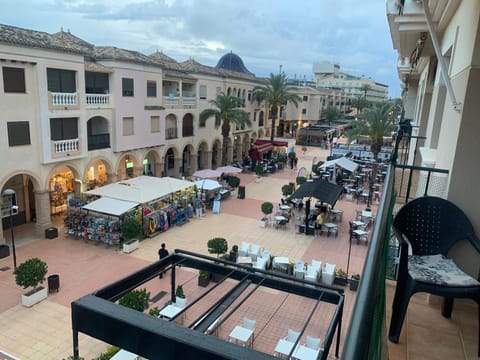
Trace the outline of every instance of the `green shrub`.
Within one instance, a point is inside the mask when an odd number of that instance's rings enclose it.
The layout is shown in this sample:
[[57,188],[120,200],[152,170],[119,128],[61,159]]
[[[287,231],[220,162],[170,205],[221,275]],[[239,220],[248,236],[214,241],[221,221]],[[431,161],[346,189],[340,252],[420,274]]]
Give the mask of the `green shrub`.
[[150,294],[145,288],[140,290],[133,290],[125,295],[119,300],[119,304],[126,307],[142,312],[147,308],[149,304]]
[[132,218],[126,218],[122,223],[121,228],[124,241],[129,241],[129,240],[137,238],[140,234],[142,229],[141,224],[136,220]]
[[296,178],[296,184],[299,185],[304,184],[302,183],[306,182],[307,178],[303,177],[304,176],[300,176]]
[[228,244],[226,239],[222,238],[212,238],[207,242],[208,252],[212,254],[216,254],[218,258],[220,254],[225,254],[228,250]]
[[321,161],[317,163],[312,165],[312,172],[318,175],[322,172],[321,166],[325,162]]
[[158,317],[160,314],[160,309],[158,307],[154,307],[149,310],[149,315],[153,316],[154,317]]
[[183,285],[178,285],[176,289],[175,296],[181,298],[185,298],[184,290],[183,289]]
[[228,185],[234,188],[238,187],[240,184],[240,178],[235,176],[229,176],[227,179],[227,181]]
[[204,278],[210,278],[211,275],[210,272],[203,270],[199,270],[199,277]]
[[109,346],[106,351],[105,353],[101,353],[98,357],[91,359],[94,360],[110,360],[114,355],[120,351],[120,348],[115,346]]
[[265,202],[261,204],[261,210],[265,217],[273,212],[273,204],[270,202]]
[[282,191],[283,196],[287,197],[293,193],[293,185],[292,183],[288,183],[290,184],[283,185],[281,189]]
[[259,163],[255,166],[255,171],[256,175],[261,176],[263,173],[263,165]]
[[45,277],[48,271],[48,267],[46,263],[38,258],[31,258],[18,266],[14,271],[15,279],[17,285],[21,286],[25,289],[29,287],[36,288],[45,281]]

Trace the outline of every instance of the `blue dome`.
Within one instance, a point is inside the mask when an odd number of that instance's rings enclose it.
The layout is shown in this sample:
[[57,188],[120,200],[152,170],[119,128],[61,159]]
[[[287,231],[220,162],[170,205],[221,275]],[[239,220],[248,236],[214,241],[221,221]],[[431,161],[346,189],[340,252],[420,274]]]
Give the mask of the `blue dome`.
[[234,71],[243,73],[248,74],[252,74],[245,66],[241,58],[237,55],[231,52],[220,58],[215,68],[219,68]]

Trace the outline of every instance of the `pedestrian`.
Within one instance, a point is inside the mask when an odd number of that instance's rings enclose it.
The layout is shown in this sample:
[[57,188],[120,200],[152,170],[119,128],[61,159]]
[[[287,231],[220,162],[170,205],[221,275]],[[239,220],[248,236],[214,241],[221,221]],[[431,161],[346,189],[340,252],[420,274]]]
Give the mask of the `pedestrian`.
[[195,201],[195,206],[196,214],[198,219],[201,219],[203,214],[202,213],[203,207],[202,202],[199,197]]
[[[169,253],[165,246],[166,246],[164,242],[163,244],[162,242],[161,247],[158,251],[159,259],[161,260],[169,255]],[[159,277],[160,279],[163,278],[163,273],[164,275],[165,271],[161,271]]]
[[323,222],[323,217],[321,212],[320,212],[317,217],[315,223],[315,236],[320,236],[322,226]]
[[298,159],[298,157],[295,157],[294,160],[294,168],[297,169]]

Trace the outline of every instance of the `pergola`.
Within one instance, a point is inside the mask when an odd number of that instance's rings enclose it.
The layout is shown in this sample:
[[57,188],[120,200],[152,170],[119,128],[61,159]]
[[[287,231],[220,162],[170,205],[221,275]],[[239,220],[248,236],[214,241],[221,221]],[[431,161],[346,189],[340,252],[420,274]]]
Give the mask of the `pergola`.
[[[221,315],[221,320],[216,323],[217,328],[230,317],[260,287],[274,289],[314,300],[313,308],[305,320],[301,333],[305,331],[317,308],[322,302],[334,305],[333,316],[328,326],[318,358],[326,359],[336,331],[337,335],[335,354],[338,358],[344,300],[343,290],[295,278],[291,276],[271,271],[266,271],[220,259],[177,249],[171,255],[148,266],[124,278],[71,303],[72,314],[73,346],[74,356],[79,356],[79,345],[78,336],[80,332],[146,358],[155,359],[276,359],[273,355],[237,345],[215,336],[209,335],[207,330]],[[189,303],[184,310],[194,307],[203,297],[212,292],[226,279],[233,279],[238,282],[226,293],[210,304],[208,309],[190,324],[181,325],[174,322],[175,318],[182,315],[181,313],[168,321],[116,304],[121,297],[150,280],[157,277],[162,270],[171,270],[171,300],[175,301],[176,282],[175,278],[176,268],[181,266],[207,271],[221,275],[223,279],[208,289],[198,298]]]

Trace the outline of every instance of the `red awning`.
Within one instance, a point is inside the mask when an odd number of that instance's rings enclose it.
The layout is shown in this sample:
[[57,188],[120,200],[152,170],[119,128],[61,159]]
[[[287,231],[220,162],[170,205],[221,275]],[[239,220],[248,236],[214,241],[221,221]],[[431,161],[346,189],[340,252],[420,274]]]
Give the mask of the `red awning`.
[[269,151],[273,149],[273,147],[271,143],[265,143],[267,144],[257,145],[253,148],[258,151],[260,153],[264,153]]
[[[286,141],[274,140],[273,145],[274,146],[284,147],[288,147],[288,142]],[[261,139],[257,139],[254,144],[254,145],[258,145],[271,144],[271,141],[269,140]]]

